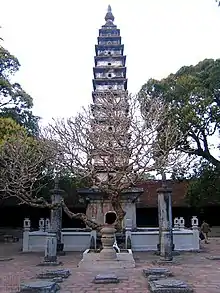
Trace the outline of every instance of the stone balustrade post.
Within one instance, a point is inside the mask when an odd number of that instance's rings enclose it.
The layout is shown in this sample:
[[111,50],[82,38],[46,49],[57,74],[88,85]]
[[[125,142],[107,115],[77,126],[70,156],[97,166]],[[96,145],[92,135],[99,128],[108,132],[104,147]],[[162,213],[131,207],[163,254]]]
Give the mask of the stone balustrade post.
[[172,261],[173,257],[172,255],[173,245],[173,241],[172,220],[172,201],[171,197],[172,193],[172,190],[166,187],[162,187],[157,190],[158,198],[158,207],[159,229],[159,249],[161,258],[166,261]]
[[174,228],[179,229],[179,218],[175,217],[177,218],[174,218]]
[[22,251],[24,252],[28,252],[29,250],[29,234],[31,227],[31,222],[29,218],[25,218],[23,224],[23,246]]
[[193,245],[194,250],[198,250],[200,249],[200,245],[199,230],[198,224],[199,224],[198,218],[195,216],[193,216],[191,220],[192,227],[193,233]]
[[45,222],[44,218],[40,218],[39,223],[39,231],[44,231],[45,229]]
[[46,218],[45,223],[45,231],[48,232],[49,232],[51,228],[50,219],[48,218]]
[[185,227],[185,219],[182,217],[180,217],[179,220],[179,227],[180,229],[184,229]]
[[193,216],[191,220],[192,229],[198,229],[199,223],[197,216]]

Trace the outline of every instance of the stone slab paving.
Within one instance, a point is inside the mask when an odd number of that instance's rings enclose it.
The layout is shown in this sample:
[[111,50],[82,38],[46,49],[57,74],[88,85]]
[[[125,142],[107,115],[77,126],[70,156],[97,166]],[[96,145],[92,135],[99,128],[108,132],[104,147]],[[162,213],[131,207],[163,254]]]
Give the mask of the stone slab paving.
[[169,276],[173,276],[173,274],[169,269],[165,268],[154,267],[152,268],[145,269],[144,268],[143,273],[145,277],[152,275],[160,275]]
[[193,293],[193,289],[186,283],[180,280],[175,279],[171,278],[167,278],[169,279],[163,279],[149,282],[149,286],[150,292],[155,293]]
[[60,287],[56,282],[48,281],[31,281],[33,282],[24,283],[26,284],[21,284],[20,289],[20,293],[56,293],[60,288]]
[[[77,266],[82,257],[82,253],[68,253],[64,256],[58,258],[64,265],[56,268],[69,269],[71,273],[69,277],[59,284],[61,288],[60,293],[125,293],[133,292],[138,293],[149,293],[148,285],[148,281],[143,274],[143,269],[156,267],[151,262],[158,258],[152,253],[139,253],[135,253],[136,264],[136,268],[132,269],[125,269],[110,271],[98,271],[96,270],[88,272],[78,268]],[[220,238],[210,239],[210,244],[203,244],[202,252],[198,253],[185,253],[175,257],[180,264],[178,265],[169,265],[169,269],[174,275],[176,279],[186,282],[194,288],[194,292],[199,293],[220,293],[220,267],[219,260],[208,259],[208,257],[220,255]],[[9,243],[0,245],[0,257],[13,258],[13,260],[0,262],[0,293],[13,293],[18,292],[20,283],[36,281],[36,275],[42,272],[42,267],[36,266],[43,258],[43,253],[22,254],[19,250],[21,243]],[[95,284],[92,282],[97,274],[114,273],[121,281],[117,284]]]
[[116,274],[98,274],[98,276],[97,274],[93,280],[93,283],[98,284],[105,284],[112,283],[116,284],[114,283],[119,283],[119,279]]

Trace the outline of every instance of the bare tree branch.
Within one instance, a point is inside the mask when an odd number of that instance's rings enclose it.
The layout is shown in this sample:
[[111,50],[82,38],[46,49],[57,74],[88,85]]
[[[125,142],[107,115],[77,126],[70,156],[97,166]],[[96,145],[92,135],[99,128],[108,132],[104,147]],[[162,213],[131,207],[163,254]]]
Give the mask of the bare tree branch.
[[[175,147],[180,138],[176,128],[167,118],[167,112],[165,106],[160,99],[156,99],[150,103],[144,118],[140,115],[140,107],[138,99],[135,97],[129,96],[122,92],[115,95],[113,92],[96,94],[96,103],[86,109],[85,108],[75,117],[67,119],[55,120],[53,124],[47,129],[47,133],[56,140],[59,150],[63,155],[62,159],[59,163],[61,169],[65,168],[80,176],[91,178],[94,187],[106,194],[111,202],[113,207],[117,214],[119,223],[123,218],[125,214],[122,208],[120,198],[122,192],[134,186],[144,173],[160,170],[162,168],[168,170],[176,165],[180,159],[180,152],[175,151]],[[158,139],[158,131],[163,133],[163,148]],[[155,159],[155,152],[160,153],[159,159]]]

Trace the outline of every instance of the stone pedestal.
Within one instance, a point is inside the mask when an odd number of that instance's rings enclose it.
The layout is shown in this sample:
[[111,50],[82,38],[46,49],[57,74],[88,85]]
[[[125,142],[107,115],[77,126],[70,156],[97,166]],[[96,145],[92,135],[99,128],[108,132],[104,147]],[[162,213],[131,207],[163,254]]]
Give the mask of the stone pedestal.
[[159,229],[159,243],[160,255],[163,260],[168,261],[172,261],[173,257],[172,258],[173,243],[172,222],[172,201],[171,196],[172,192],[171,189],[164,187],[157,189],[158,197],[158,207]]
[[124,269],[133,268],[135,267],[135,263],[133,255],[132,250],[128,249],[127,251],[121,251],[120,253],[116,253],[116,259],[102,259],[102,257],[100,257],[100,253],[94,252],[88,249],[83,254],[83,259],[79,262],[78,267],[90,271],[96,270],[100,271],[105,270]]
[[123,252],[118,253],[114,250],[113,246],[115,239],[115,233],[116,229],[114,228],[113,224],[106,224],[100,231],[102,236],[101,240],[103,248],[99,254],[89,249],[83,253],[83,259],[80,261],[79,266],[80,268],[84,268],[88,270],[99,269],[97,270],[108,269],[132,268],[135,267],[135,263],[132,252],[131,250],[127,250]]

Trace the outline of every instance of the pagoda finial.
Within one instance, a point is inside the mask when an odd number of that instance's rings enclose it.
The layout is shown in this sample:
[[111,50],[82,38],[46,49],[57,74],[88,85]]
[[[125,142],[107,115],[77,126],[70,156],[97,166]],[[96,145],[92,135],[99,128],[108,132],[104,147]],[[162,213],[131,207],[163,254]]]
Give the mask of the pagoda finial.
[[110,5],[108,5],[107,14],[106,12],[105,20],[106,22],[110,21],[113,22],[114,21],[114,17],[112,13],[112,10]]

